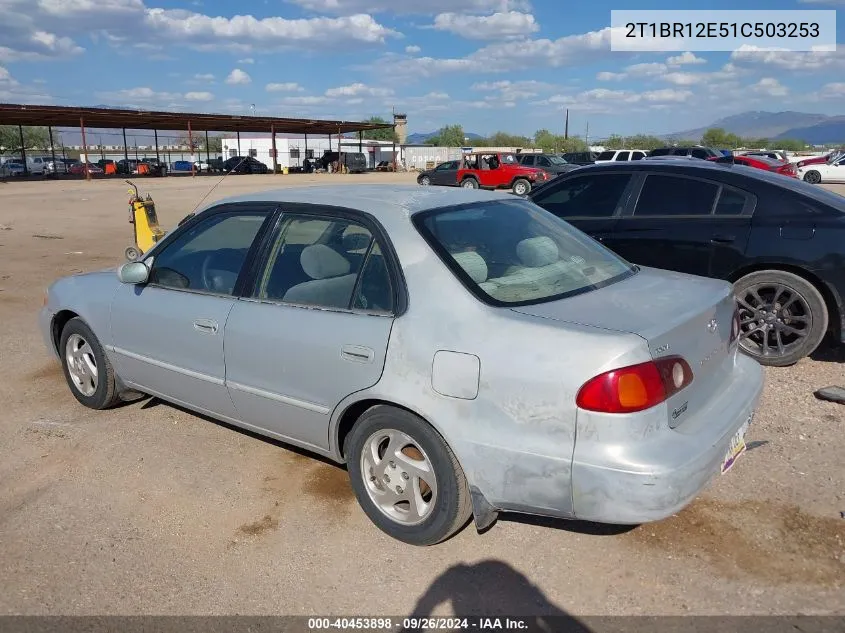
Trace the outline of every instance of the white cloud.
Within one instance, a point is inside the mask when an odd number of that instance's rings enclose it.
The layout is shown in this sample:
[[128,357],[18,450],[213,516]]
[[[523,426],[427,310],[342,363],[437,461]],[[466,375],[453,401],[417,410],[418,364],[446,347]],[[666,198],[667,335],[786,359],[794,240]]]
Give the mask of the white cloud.
[[598,73],[596,78],[601,81],[617,81],[634,77],[650,77],[662,75],[668,71],[667,65],[661,63],[642,63],[626,66],[623,71],[619,73],[609,72],[602,72]]
[[756,65],[773,67],[780,70],[807,72],[845,70],[845,47],[839,46],[837,51],[778,52],[772,51],[738,50],[732,53],[731,58],[732,62],[748,66]]
[[226,83],[232,85],[243,85],[251,83],[251,77],[247,73],[240,69],[237,68],[232,70],[225,80]]
[[16,85],[17,81],[13,79],[11,75],[7,69],[1,66],[0,67],[0,84],[7,85]]
[[118,90],[118,91],[97,92],[97,97],[111,102],[117,104],[125,105],[148,104],[152,102],[162,102],[177,101],[183,98],[181,94],[177,93],[161,91],[156,91],[148,87],[137,87],[135,88]]
[[415,54],[420,53],[422,49],[419,46],[415,45],[410,45],[405,47],[405,52],[409,54]]
[[214,81],[216,77],[212,74],[208,73],[202,74],[195,74],[193,77],[194,80],[201,81]]
[[644,63],[627,66],[622,72],[599,72],[596,77],[598,81],[619,81],[627,79],[644,78],[661,81],[680,86],[688,86],[707,83],[719,83],[735,79],[743,72],[732,63],[725,64],[719,71],[694,73],[675,70],[663,63]]
[[819,97],[826,99],[840,99],[845,97],[845,83],[841,82],[834,82],[832,83],[825,84],[819,92]]
[[666,61],[666,65],[675,66],[693,64],[702,64],[707,63],[707,60],[696,56],[694,53],[688,51],[676,56],[670,56]]
[[468,15],[455,13],[442,13],[437,15],[432,26],[436,30],[447,31],[468,39],[486,40],[491,39],[523,37],[539,31],[539,27],[532,14],[515,11],[509,11],[483,16]]
[[185,46],[199,50],[272,51],[287,49],[324,51],[328,48],[347,50],[351,47],[383,44],[388,38],[401,37],[399,33],[380,24],[370,15],[360,13],[335,17],[315,17],[304,19],[291,19],[276,17],[257,18],[251,15],[238,15],[231,17],[207,15],[184,9],[169,9],[148,7],[140,0],[0,0],[0,61],[63,59],[80,54],[85,49],[74,39],[85,33],[96,42],[106,42],[122,50],[143,49],[151,56],[176,46]]
[[189,101],[200,102],[206,102],[214,100],[214,95],[209,92],[187,92],[184,96],[185,100]]
[[355,83],[348,85],[330,89],[325,92],[325,96],[330,98],[363,96],[382,97],[393,95],[393,90],[388,88],[369,87],[362,83]]
[[268,83],[265,87],[266,92],[301,92],[304,90],[299,84],[292,82],[287,82],[285,83]]
[[329,103],[331,101],[328,97],[322,96],[302,96],[298,97],[285,97],[280,100],[281,104],[292,105],[317,105]]
[[555,87],[551,84],[535,80],[527,80],[517,81],[504,80],[492,82],[482,82],[471,85],[471,89],[483,92],[495,92],[499,94],[487,98],[492,101],[501,101],[514,102],[535,97],[539,94],[553,90]]
[[254,64],[255,60],[252,58],[243,58],[243,59],[236,60],[238,64],[247,65]]
[[[310,11],[329,14],[344,15],[356,13],[386,13],[412,15],[431,15],[455,10],[455,4],[454,0],[344,0],[287,0],[291,3],[298,5]],[[461,4],[461,10],[468,13],[487,13],[499,11],[520,10],[530,10],[530,3],[526,0],[464,0]]]
[[651,109],[661,109],[671,104],[687,103],[695,96],[688,90],[664,89],[640,92],[625,90],[614,90],[598,88],[571,95],[561,94],[555,95],[545,100],[534,102],[534,105],[545,106],[555,106],[597,113],[618,114],[622,105],[629,111],[636,108]]
[[662,75],[662,80],[663,80],[676,85],[686,86],[693,85],[700,83],[706,79],[706,75],[702,73],[672,72]]
[[750,87],[753,91],[766,96],[779,97],[787,95],[789,91],[787,87],[783,85],[775,78],[764,78]]
[[562,67],[582,63],[585,58],[595,61],[603,56],[610,56],[610,27],[597,31],[563,37],[556,40],[542,39],[529,39],[494,43],[483,47],[463,58],[408,57],[389,53],[376,61],[359,68],[377,74],[381,77],[389,76],[396,79],[423,79],[442,74],[459,72],[498,73],[546,67]]

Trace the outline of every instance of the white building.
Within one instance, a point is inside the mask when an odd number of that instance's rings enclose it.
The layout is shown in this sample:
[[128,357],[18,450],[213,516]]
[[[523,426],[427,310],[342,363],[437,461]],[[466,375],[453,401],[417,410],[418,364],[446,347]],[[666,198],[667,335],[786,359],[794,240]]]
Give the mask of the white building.
[[[319,159],[328,151],[338,151],[339,136],[311,135],[282,134],[277,132],[276,137],[277,166],[283,167],[300,167],[304,159]],[[241,133],[239,140],[237,135],[229,134],[222,137],[222,152],[224,159],[237,156],[251,156],[272,169],[273,165],[272,148],[272,140],[270,134]],[[364,153],[368,161],[368,167],[373,168],[381,161],[393,162],[393,143],[389,141],[361,140],[360,146],[357,138],[343,137],[339,139],[342,153]],[[399,148],[397,144],[396,151],[398,160]]]

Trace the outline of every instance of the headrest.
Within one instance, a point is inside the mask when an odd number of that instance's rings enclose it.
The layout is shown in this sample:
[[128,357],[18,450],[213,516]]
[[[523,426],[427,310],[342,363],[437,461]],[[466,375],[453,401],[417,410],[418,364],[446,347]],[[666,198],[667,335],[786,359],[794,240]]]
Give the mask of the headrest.
[[323,279],[347,274],[350,270],[350,262],[334,250],[327,246],[322,244],[314,244],[303,249],[300,258],[300,262],[305,273],[313,279]]
[[451,255],[458,264],[470,277],[476,283],[482,283],[488,278],[488,268],[486,262],[477,252],[471,251],[467,251]]
[[344,235],[342,239],[343,248],[347,251],[352,251],[366,249],[370,242],[371,238],[368,233],[349,233]]
[[541,237],[530,238],[522,240],[518,243],[516,249],[517,255],[523,265],[530,267],[539,267],[548,265],[558,261],[559,257],[558,247],[552,239],[546,236],[539,236]]

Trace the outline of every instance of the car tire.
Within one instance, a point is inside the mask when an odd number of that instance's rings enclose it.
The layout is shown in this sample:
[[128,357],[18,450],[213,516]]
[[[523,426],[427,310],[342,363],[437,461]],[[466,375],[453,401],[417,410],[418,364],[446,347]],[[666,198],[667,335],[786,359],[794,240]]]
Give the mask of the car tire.
[[[440,435],[425,421],[407,410],[388,405],[377,405],[366,411],[357,421],[344,442],[344,447],[351,484],[359,503],[366,514],[377,527],[393,538],[412,545],[423,546],[434,545],[447,539],[465,526],[472,515],[471,497],[465,476],[454,454]],[[418,501],[404,501],[393,490],[394,485],[402,490],[402,494]],[[390,459],[386,451],[392,444],[395,457]],[[423,512],[410,513],[412,505],[416,508],[425,507]],[[423,472],[429,481],[412,474]]]
[[423,186],[427,186],[431,185],[431,180],[429,176],[421,176],[418,181],[418,185],[419,184]]
[[479,185],[478,181],[472,177],[466,177],[461,183],[461,187],[464,188],[478,189]]
[[523,178],[517,178],[513,183],[512,188],[512,192],[516,195],[521,196],[526,195],[530,192],[531,188],[531,183],[527,180]]
[[[765,270],[751,273],[738,280],[734,285],[734,292],[739,304],[741,325],[740,350],[763,365],[772,366],[788,366],[811,354],[821,343],[827,331],[829,320],[829,313],[823,297],[817,288],[807,280],[795,274],[778,270]],[[767,343],[769,353],[765,353],[763,342]],[[772,305],[772,299],[778,300]],[[778,342],[784,346],[781,350]]]
[[816,170],[810,170],[805,174],[803,179],[808,183],[813,184],[819,184],[821,181],[821,174]]
[[78,316],[67,322],[62,331],[58,348],[65,378],[72,393],[80,403],[89,408],[101,410],[109,408],[120,402],[116,387],[115,373],[99,341],[86,323]]

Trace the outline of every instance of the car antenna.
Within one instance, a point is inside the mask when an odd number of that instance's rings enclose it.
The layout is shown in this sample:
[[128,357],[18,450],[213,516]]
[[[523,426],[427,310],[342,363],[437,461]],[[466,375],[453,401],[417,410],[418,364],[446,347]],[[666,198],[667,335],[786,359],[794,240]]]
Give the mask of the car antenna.
[[247,160],[246,156],[230,170],[223,175],[206,193],[199,201],[192,210],[189,215],[193,215],[203,202],[225,178],[239,167],[243,162]]

